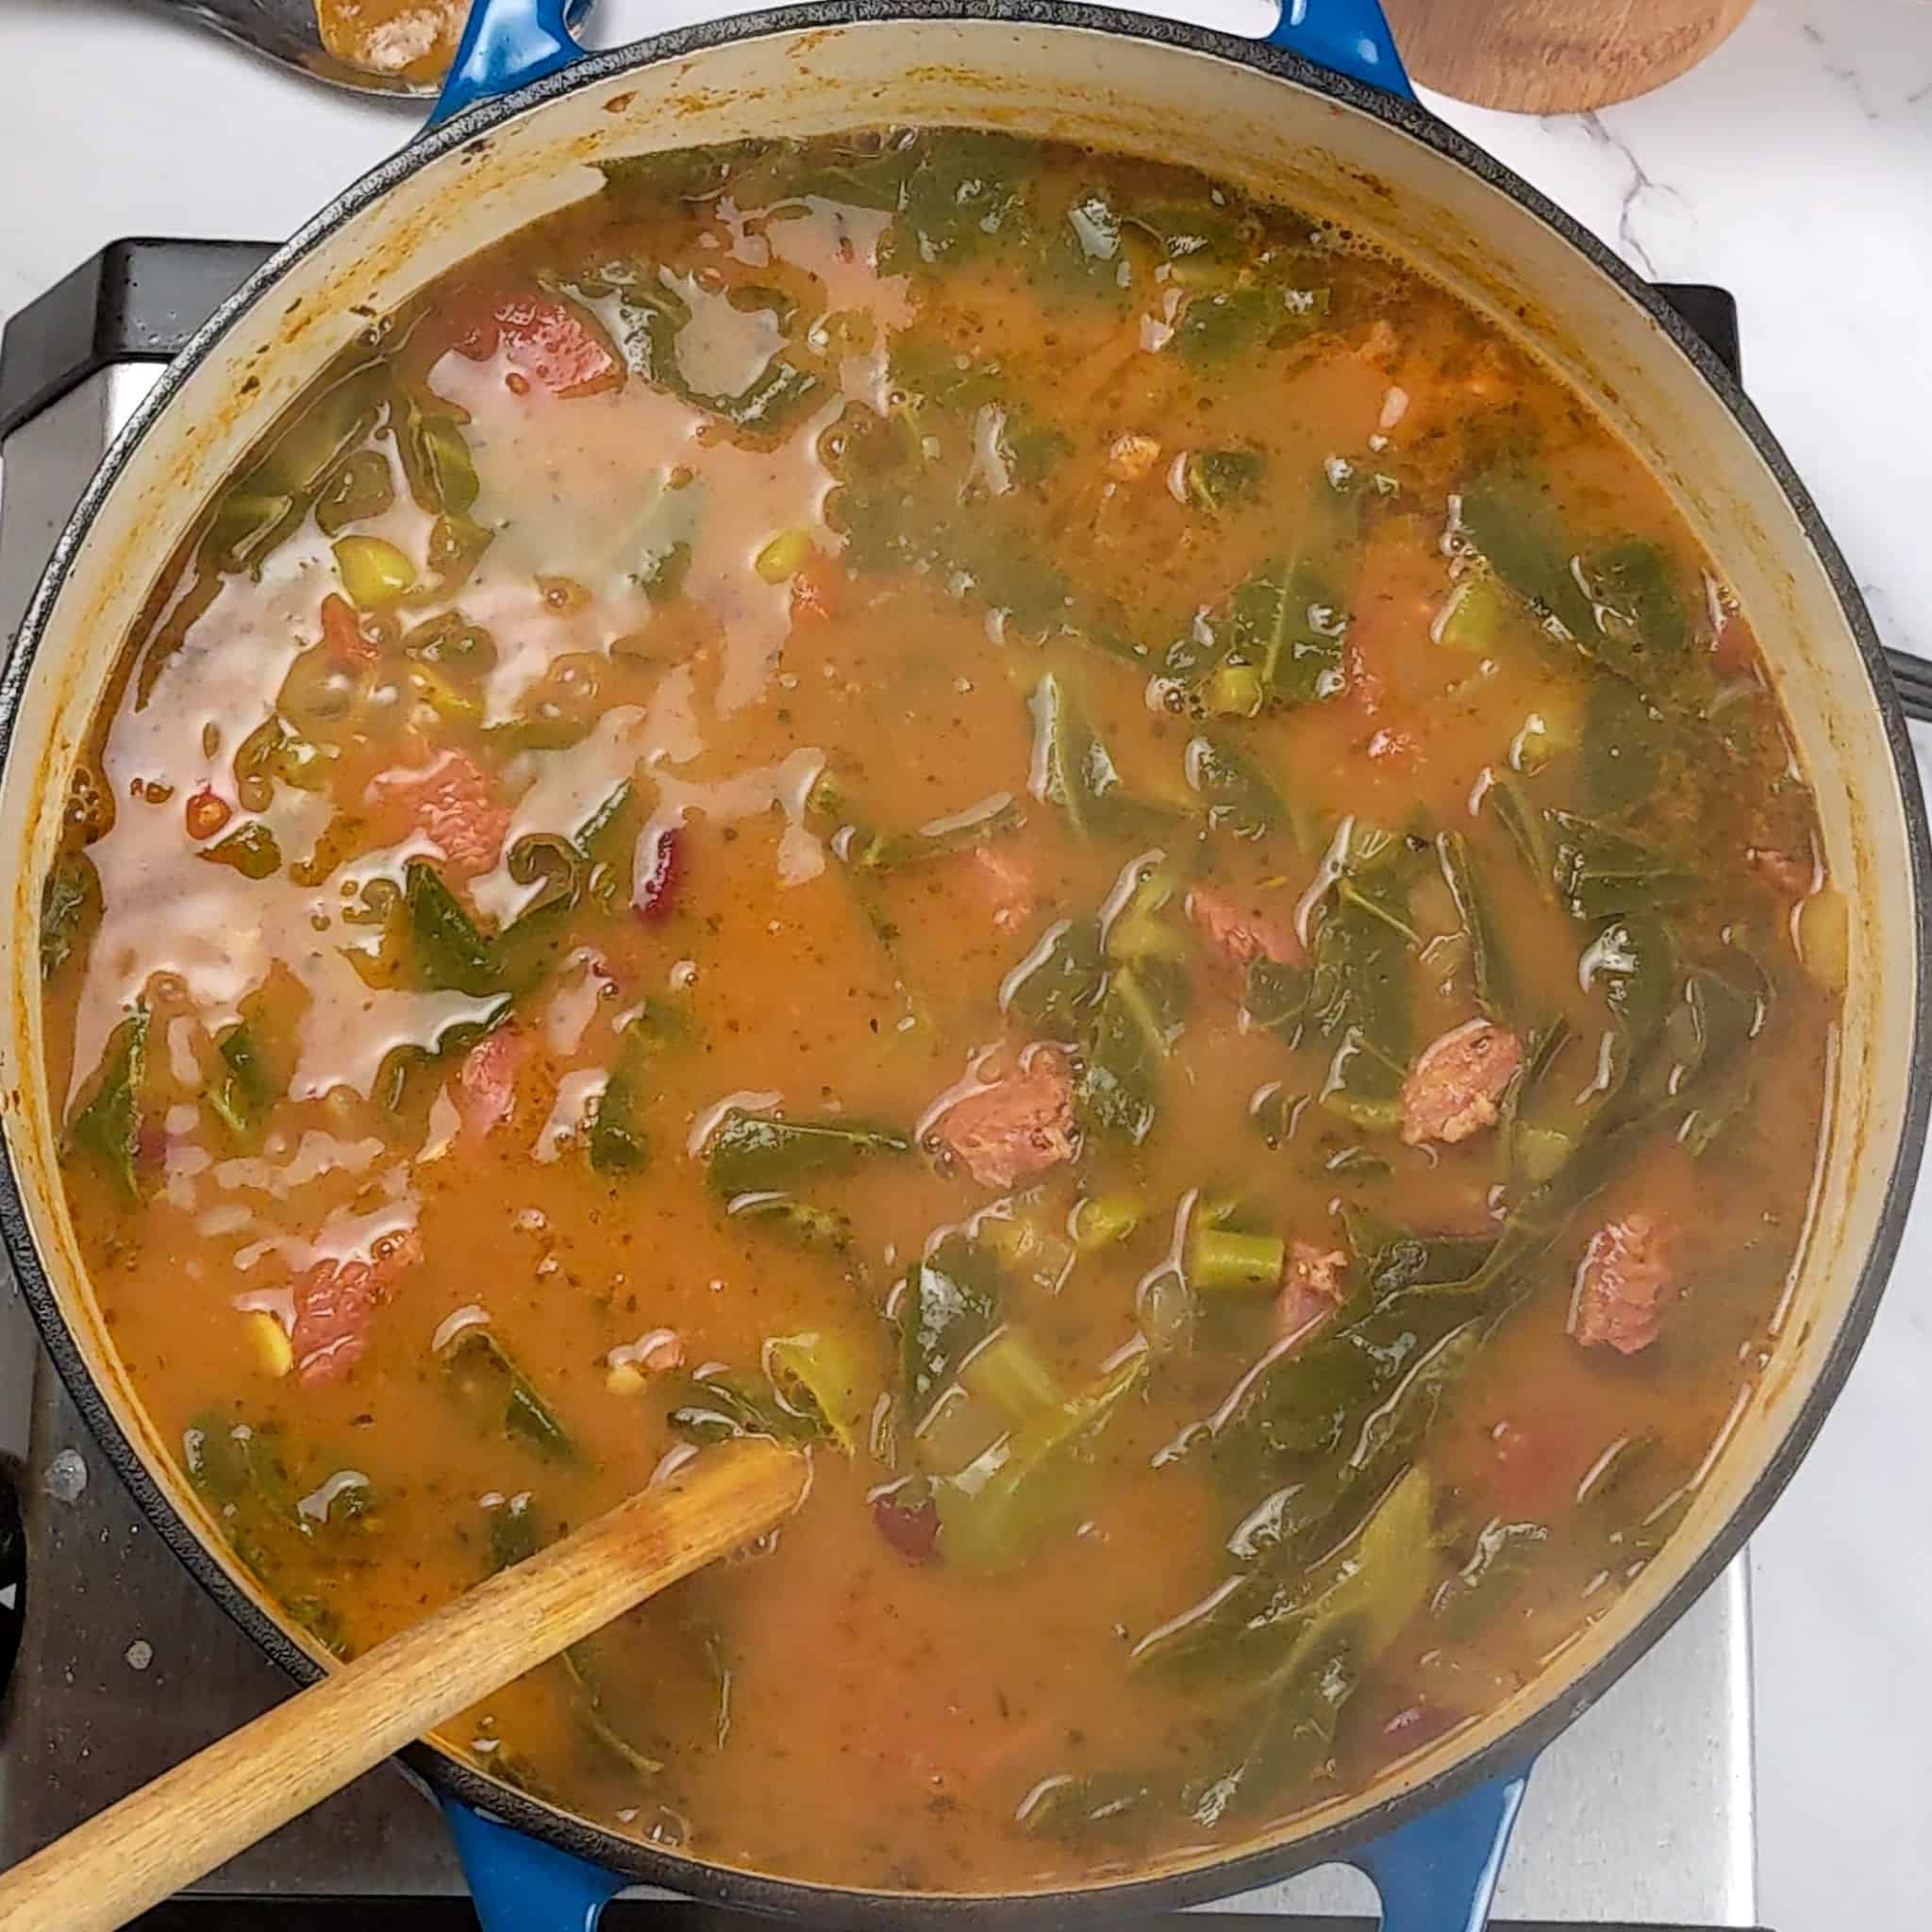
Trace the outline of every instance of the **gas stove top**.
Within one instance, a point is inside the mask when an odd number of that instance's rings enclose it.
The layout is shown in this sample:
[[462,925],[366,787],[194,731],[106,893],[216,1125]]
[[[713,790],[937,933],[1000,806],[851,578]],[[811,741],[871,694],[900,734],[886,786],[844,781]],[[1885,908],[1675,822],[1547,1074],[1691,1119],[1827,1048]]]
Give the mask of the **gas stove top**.
[[[0,1709],[0,1868],[6,1867],[286,1694],[289,1684],[169,1555],[92,1440],[39,1344],[11,1278],[0,1270],[0,1463],[17,1491],[19,1531],[0,1515],[0,1571],[24,1549],[25,1579],[0,1574],[0,1673],[15,1638],[19,1645]],[[1497,1932],[1566,1927],[1731,1928],[1756,1924],[1749,1586],[1742,1557],[1649,1656],[1545,1754],[1534,1774],[1497,1895]],[[11,321],[0,357],[0,625],[9,640],[58,530],[101,456],[174,352],[266,250],[248,244],[151,241],[115,244]],[[440,1818],[409,1775],[391,1764],[372,1773],[139,1924],[149,1932],[241,1932],[264,1926],[435,1932],[475,1925]],[[1338,1932],[1373,1925],[1375,1905],[1365,1878],[1329,1867],[1168,1922]],[[605,1915],[605,1932],[648,1924],[657,1932],[719,1932],[757,1922],[660,1897],[621,1902]],[[1721,290],[1675,287],[1666,291],[1727,360],[1738,355],[1734,306]]]

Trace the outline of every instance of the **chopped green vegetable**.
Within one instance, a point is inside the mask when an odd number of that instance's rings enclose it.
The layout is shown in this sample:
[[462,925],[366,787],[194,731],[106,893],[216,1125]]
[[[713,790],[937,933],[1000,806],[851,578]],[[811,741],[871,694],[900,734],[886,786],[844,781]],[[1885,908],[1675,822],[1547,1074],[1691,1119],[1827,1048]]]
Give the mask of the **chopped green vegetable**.
[[663,1774],[665,1763],[641,1749],[607,1715],[607,1699],[602,1680],[591,1659],[591,1645],[580,1642],[566,1649],[559,1655],[559,1664],[573,1686],[572,1709],[590,1735],[603,1748],[633,1773],[648,1779]]
[[1019,1564],[1078,1508],[1077,1469],[1086,1452],[1144,1374],[1148,1358],[1143,1351],[1132,1356],[1082,1393],[1041,1412],[992,1445],[961,1471],[933,1485],[941,1526],[941,1546],[947,1563],[976,1570],[1005,1570]]
[[782,1190],[804,1178],[842,1173],[863,1158],[879,1154],[903,1154],[910,1151],[910,1140],[892,1129],[860,1123],[788,1121],[734,1108],[726,1112],[704,1146],[711,1191],[726,1197]]
[[91,927],[98,921],[101,906],[100,883],[93,862],[83,850],[70,849],[61,853],[48,871],[41,900],[40,960],[42,980],[50,979],[82,945]]
[[807,1441],[824,1432],[821,1419],[784,1406],[774,1395],[752,1389],[744,1380],[725,1370],[711,1370],[685,1379],[685,1400],[672,1409],[667,1419],[671,1426],[698,1443],[707,1444],[745,1436],[767,1437],[785,1442]]
[[1266,470],[1266,458],[1260,451],[1249,448],[1207,450],[1189,454],[1183,460],[1180,475],[1182,493],[1190,506],[1211,515],[1253,501]]
[[873,1405],[858,1346],[851,1338],[826,1332],[811,1332],[767,1340],[763,1349],[763,1369],[785,1407],[823,1429],[847,1456],[857,1456],[865,1443]]
[[350,454],[324,483],[315,501],[315,519],[324,535],[333,539],[355,523],[379,516],[391,508],[395,497],[389,461],[379,451],[365,449]]
[[853,1230],[849,1218],[839,1211],[808,1204],[780,1191],[740,1194],[730,1202],[726,1211],[731,1218],[771,1226],[803,1247],[843,1253],[851,1247]]
[[1071,1035],[1100,991],[1105,973],[1097,921],[1061,919],[1051,924],[1024,958],[1007,975],[1000,989],[1000,1007],[1034,1033]]
[[993,1256],[980,1244],[958,1235],[947,1237],[907,1272],[895,1312],[900,1335],[902,1385],[908,1422],[917,1425],[966,1357],[990,1333],[999,1320],[999,1271]]
[[1690,617],[1675,564],[1657,543],[1633,538],[1595,555],[1588,565],[1600,625],[1594,655],[1644,686],[1674,675],[1682,667],[1690,640]]
[[1287,815],[1279,796],[1257,764],[1248,756],[1225,741],[1205,733],[1191,739],[1185,752],[1185,770],[1190,786],[1207,801],[1208,822],[1211,829],[1224,830],[1242,840],[1258,840],[1281,827]]
[[1150,958],[1136,965],[1119,965],[1111,974],[1090,1033],[1084,1063],[1074,1091],[1075,1106],[1085,1123],[1096,1132],[1131,1146],[1140,1146],[1153,1130],[1158,1112],[1158,1067],[1170,1057],[1180,1029],[1186,982],[1174,973],[1158,971],[1162,961]]
[[479,1423],[523,1441],[544,1456],[561,1461],[578,1461],[579,1452],[567,1431],[491,1331],[480,1323],[461,1328],[440,1351],[446,1385],[454,1399]]
[[1224,1227],[1198,1224],[1191,1230],[1187,1255],[1187,1279],[1195,1291],[1225,1291],[1274,1290],[1280,1285],[1286,1261],[1286,1243],[1281,1237],[1242,1233]]
[[967,1391],[996,1407],[1010,1424],[1019,1425],[1064,1400],[1058,1380],[1024,1331],[1008,1324],[998,1329],[968,1356],[959,1367],[958,1379]]
[[211,846],[201,849],[197,856],[207,861],[227,866],[252,881],[261,881],[279,872],[282,860],[278,843],[268,826],[257,819],[240,826]]
[[1082,1253],[1096,1253],[1129,1239],[1144,1218],[1145,1207],[1136,1196],[1118,1194],[1087,1196],[1076,1205],[1072,1217],[1072,1233],[1077,1250]]
[[1484,891],[1464,835],[1452,831],[1439,835],[1437,845],[1441,870],[1457,907],[1468,944],[1472,977],[1479,1006],[1485,1014],[1500,1024],[1507,1024],[1515,1003],[1514,977],[1497,924]]
[[1471,568],[1457,582],[1448,602],[1435,624],[1433,635],[1437,642],[1475,654],[1492,654],[1506,635],[1517,608],[1496,575],[1487,568]]
[[144,1003],[138,1005],[110,1033],[90,1096],[70,1118],[66,1132],[71,1144],[98,1164],[129,1202],[139,1201],[142,1191],[138,1166],[142,1122],[142,1092],[145,1077],[149,1012]]
[[509,1568],[536,1554],[547,1539],[540,1534],[534,1501],[529,1491],[520,1491],[489,1507],[491,1573]]
[[1559,898],[1578,919],[1594,922],[1677,904],[1695,889],[1695,876],[1663,854],[1573,812],[1551,809],[1541,814],[1554,838],[1552,871]]
[[1408,924],[1407,854],[1404,842],[1357,825],[1347,841],[1347,859],[1316,938],[1309,980],[1307,1020],[1335,1052],[1322,1105],[1365,1128],[1393,1128],[1401,1119],[1401,1091],[1408,1068],[1412,1041],[1411,987],[1415,935]]
[[507,976],[493,943],[484,939],[432,864],[417,858],[407,864],[405,897],[418,974],[425,986],[437,991],[458,991],[478,998],[503,990]]
[[1174,333],[1174,347],[1185,359],[1199,366],[1219,361],[1240,353],[1255,353],[1312,333],[1328,313],[1330,291],[1326,287],[1295,288],[1270,277],[1232,288],[1209,290],[1195,293],[1185,305]]
[[839,840],[838,848],[848,862],[863,870],[878,872],[897,871],[984,844],[1001,834],[1024,824],[1024,808],[1008,793],[1000,793],[965,812],[932,822],[911,832],[891,834],[864,831],[856,826]]
[[1504,582],[1526,601],[1551,637],[1589,649],[1598,634],[1592,603],[1575,579],[1574,549],[1545,489],[1518,463],[1499,464],[1469,485],[1459,498],[1460,529]]
[[1035,731],[1031,788],[1036,797],[1059,808],[1076,833],[1128,834],[1159,815],[1130,795],[1107,746],[1088,723],[1061,676],[1049,671],[1037,683],[1030,703]]

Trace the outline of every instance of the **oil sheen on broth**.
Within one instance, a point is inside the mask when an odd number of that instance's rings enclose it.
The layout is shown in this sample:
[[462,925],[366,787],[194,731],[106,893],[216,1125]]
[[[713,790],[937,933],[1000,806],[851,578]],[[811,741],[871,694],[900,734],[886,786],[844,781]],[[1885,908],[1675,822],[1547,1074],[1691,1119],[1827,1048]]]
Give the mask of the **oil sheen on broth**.
[[1584,406],[1487,321],[1409,270],[1298,214],[1150,163],[962,130],[646,157],[370,330],[227,486],[156,589],[85,758],[44,907],[45,996],[72,1209],[117,1349],[235,1553],[322,1644],[349,1655],[633,1490],[694,1445],[747,1430],[812,1443],[811,1499],[767,1548],[696,1578],[448,1729],[475,1762],[625,1833],[760,1871],[909,1890],[1031,1887],[1249,1839],[1493,1708],[1599,1617],[1665,1541],[1767,1357],[1814,1167],[1844,942],[1807,793],[1745,620],[1658,489]]

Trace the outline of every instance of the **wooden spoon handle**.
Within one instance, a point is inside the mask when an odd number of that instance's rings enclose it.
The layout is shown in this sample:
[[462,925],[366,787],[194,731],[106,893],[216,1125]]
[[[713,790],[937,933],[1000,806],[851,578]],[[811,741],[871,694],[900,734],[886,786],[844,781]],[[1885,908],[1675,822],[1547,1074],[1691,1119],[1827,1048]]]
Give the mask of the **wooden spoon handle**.
[[0,1876],[0,1932],[111,1932],[449,1718],[684,1576],[772,1528],[802,1500],[809,1474],[804,1457],[759,1439],[710,1449],[664,1482],[640,1492],[560,1542],[507,1570],[173,1769]]

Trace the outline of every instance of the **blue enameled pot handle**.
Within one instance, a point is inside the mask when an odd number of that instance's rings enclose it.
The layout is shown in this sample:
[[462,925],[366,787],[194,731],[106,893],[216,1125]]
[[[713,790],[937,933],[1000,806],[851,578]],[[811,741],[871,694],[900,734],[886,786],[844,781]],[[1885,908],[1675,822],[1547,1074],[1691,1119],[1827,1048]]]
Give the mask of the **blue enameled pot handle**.
[[624,1877],[481,1814],[457,1799],[444,1797],[441,1803],[482,1932],[593,1932],[605,1906],[627,1883]]
[[1526,1771],[1479,1785],[1348,1855],[1346,1860],[1372,1879],[1381,1902],[1380,1932],[1484,1932],[1507,1843],[1522,1802],[1527,1776]]
[[[1365,1847],[1352,1859],[1375,1884],[1383,1905],[1382,1932],[1481,1932],[1524,1789],[1521,1775],[1479,1787]],[[484,1817],[453,1798],[443,1806],[485,1932],[591,1932],[605,1905],[623,1886],[620,1876]],[[558,72],[582,54],[566,23],[566,0],[475,0],[454,65],[430,119],[435,125],[471,107]],[[1269,42],[1343,75],[1405,98],[1413,95],[1377,0],[1287,0]]]
[[[567,0],[475,0],[452,69],[428,121],[435,126],[480,101],[499,96],[566,67],[584,53],[569,29]],[[1412,90],[1378,0],[1282,0],[1281,16],[1266,41],[1328,70],[1404,98],[1413,98]]]

